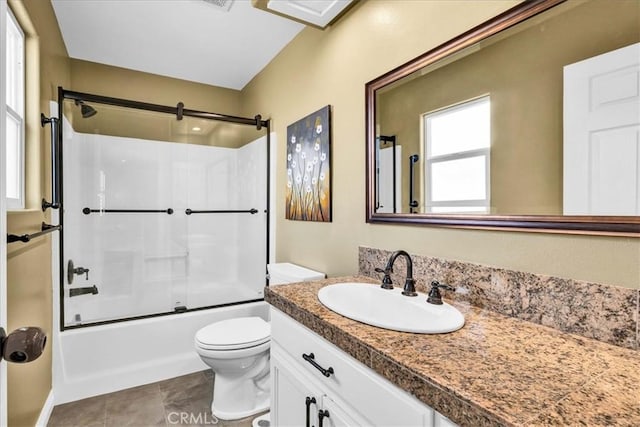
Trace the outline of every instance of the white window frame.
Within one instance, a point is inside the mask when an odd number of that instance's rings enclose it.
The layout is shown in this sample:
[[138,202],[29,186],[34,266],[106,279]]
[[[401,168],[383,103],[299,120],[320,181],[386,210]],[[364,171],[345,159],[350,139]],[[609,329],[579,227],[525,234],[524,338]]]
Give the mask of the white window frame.
[[[4,237],[0,244],[0,326],[7,327],[7,291],[6,286],[7,272],[7,245],[4,239],[7,230],[6,225],[6,199],[5,197],[6,177],[4,173],[0,171],[0,236]],[[0,363],[0,425],[4,426],[8,425],[7,382],[7,363]],[[6,69],[6,34],[5,30],[7,17],[6,11],[8,8],[6,0],[0,0],[0,76],[3,76]],[[0,120],[3,120],[5,116],[5,107],[6,103],[5,98],[6,87],[2,77],[0,87]],[[5,133],[0,131],[0,170],[3,171],[6,166],[5,153]]]
[[[432,145],[428,142],[432,139],[431,130],[430,119],[439,115],[467,108],[476,104],[486,102],[490,102],[490,94],[430,112],[422,114],[423,140],[425,157],[424,168],[425,184],[424,188],[425,202],[425,209],[427,213],[453,213],[445,208],[453,208],[457,207],[466,208],[459,211],[459,213],[490,213],[490,147],[476,149],[457,152],[441,155],[432,156]],[[438,163],[455,160],[475,158],[473,157],[483,157],[485,162],[485,198],[476,200],[457,200],[435,201],[432,199],[433,191],[433,181],[432,177],[433,165]]]
[[[7,128],[7,120],[12,119],[19,123],[19,141],[17,165],[19,186],[17,198],[10,197],[6,193],[5,198],[8,210],[17,210],[25,208],[25,112],[26,94],[25,83],[26,79],[25,54],[26,45],[25,34],[11,10],[8,7],[6,17],[7,22],[6,29],[7,33],[6,44],[7,66],[5,80],[1,84],[5,85],[6,91],[6,109],[5,118],[3,116],[5,133],[4,138],[5,144],[9,143],[6,137]],[[11,42],[8,34],[12,23],[15,27],[19,35],[21,47],[20,52],[21,55],[20,60],[21,66],[15,67],[11,70],[9,69],[10,65],[8,59],[11,51],[15,52],[16,48],[11,48],[7,45]],[[9,92],[14,90],[19,91],[18,96],[17,110],[9,105],[9,99],[16,95]],[[3,165],[3,170],[7,173],[5,169],[6,165]],[[11,84],[8,84],[10,78],[12,80]]]

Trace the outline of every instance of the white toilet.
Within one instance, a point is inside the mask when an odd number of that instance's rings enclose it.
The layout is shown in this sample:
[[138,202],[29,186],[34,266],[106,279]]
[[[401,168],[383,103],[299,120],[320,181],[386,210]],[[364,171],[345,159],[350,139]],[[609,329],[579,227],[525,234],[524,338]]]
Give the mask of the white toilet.
[[[270,404],[269,370],[270,324],[260,317],[242,317],[215,322],[198,330],[195,336],[195,349],[205,363],[212,368],[215,374],[213,396],[211,407],[213,416],[223,420],[237,420],[267,410]],[[323,279],[325,274],[288,263],[268,264],[268,269],[271,286],[280,284]]]

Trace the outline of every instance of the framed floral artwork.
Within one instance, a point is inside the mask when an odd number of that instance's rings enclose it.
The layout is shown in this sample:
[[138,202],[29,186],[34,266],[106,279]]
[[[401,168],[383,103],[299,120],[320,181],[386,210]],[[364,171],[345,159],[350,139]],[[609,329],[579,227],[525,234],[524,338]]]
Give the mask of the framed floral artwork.
[[286,218],[293,220],[330,222],[332,209],[331,202],[331,176],[330,159],[331,137],[330,106],[328,105],[288,126],[287,131],[287,158]]

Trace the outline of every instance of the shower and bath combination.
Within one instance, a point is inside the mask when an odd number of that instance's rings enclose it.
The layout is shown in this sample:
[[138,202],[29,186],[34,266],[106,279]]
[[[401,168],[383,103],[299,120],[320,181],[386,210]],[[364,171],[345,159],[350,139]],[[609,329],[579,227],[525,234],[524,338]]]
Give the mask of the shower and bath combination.
[[[61,147],[60,199],[65,201],[60,221],[64,225],[61,237],[61,330],[92,324],[122,321],[132,317],[163,315],[172,312],[261,300],[267,262],[268,196],[267,156],[269,123],[258,116],[252,119],[186,109],[182,102],[171,107],[59,89],[59,120],[64,143]],[[92,281],[101,291],[96,297],[67,299],[75,275],[88,275],[88,270],[72,266],[71,260],[91,268]],[[79,107],[83,119],[96,116],[94,105],[101,105],[99,121],[70,121],[65,114],[73,116],[73,107]],[[208,126],[218,132],[205,135],[191,129],[206,128],[206,121],[218,121],[226,125]],[[257,143],[241,128],[250,126],[267,140]],[[97,293],[73,291],[73,296]],[[254,260],[255,266],[246,266],[246,259]],[[76,323],[77,314],[81,314],[82,324]]]
[[[193,349],[194,332],[214,321],[246,316],[269,317],[263,293],[269,256],[270,156],[270,121],[260,117],[248,118],[188,109],[183,103],[167,106],[59,89],[58,107],[59,171],[59,219],[63,231],[59,236],[57,312],[59,322],[54,379],[56,394],[62,403],[184,374],[207,368]],[[79,107],[83,118],[94,117],[90,120],[77,120]]]

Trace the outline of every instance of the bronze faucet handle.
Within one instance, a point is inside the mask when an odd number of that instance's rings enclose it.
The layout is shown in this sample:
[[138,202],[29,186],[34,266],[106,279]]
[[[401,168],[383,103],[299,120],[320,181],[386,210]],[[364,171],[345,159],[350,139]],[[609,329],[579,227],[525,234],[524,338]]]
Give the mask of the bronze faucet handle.
[[428,295],[427,302],[432,304],[439,305],[443,305],[442,297],[439,289],[443,289],[451,291],[455,291],[455,288],[445,284],[442,284],[437,281],[431,281],[431,289]]
[[390,272],[393,272],[392,268],[384,268],[386,269],[379,268],[375,268],[375,271],[379,273],[383,273],[384,275],[383,279],[382,280],[381,288],[386,289],[394,289],[392,281],[390,276]]

